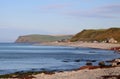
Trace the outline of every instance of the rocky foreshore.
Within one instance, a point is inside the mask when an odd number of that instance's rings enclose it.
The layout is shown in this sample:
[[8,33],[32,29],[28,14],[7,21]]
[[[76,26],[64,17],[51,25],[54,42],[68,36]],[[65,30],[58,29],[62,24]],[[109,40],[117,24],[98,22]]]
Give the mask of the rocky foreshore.
[[53,74],[47,74],[43,73],[36,75],[34,75],[35,78],[33,79],[120,79],[120,58],[115,59],[110,61],[107,61],[111,63],[110,65],[106,65],[104,62],[104,61],[98,63],[98,66],[93,66],[90,64],[86,64],[86,66],[83,66],[78,69],[79,70],[70,71],[60,72],[56,72]]
[[120,47],[114,47],[110,49],[113,50],[119,52],[120,52]]
[[[98,64],[101,66],[86,66],[80,67],[80,69],[76,71],[72,71],[68,72],[68,71],[57,73],[51,75],[47,75],[43,73],[41,74],[35,75],[36,78],[34,79],[120,79],[120,59],[118,58],[119,59],[115,59],[110,61],[106,61],[106,62],[110,62],[111,64],[110,66],[106,66],[104,62],[103,61]],[[113,50],[119,52],[119,50],[120,44],[116,44],[104,43],[83,43],[79,42],[71,43],[72,42],[66,43],[59,43],[53,42],[51,43],[44,43],[43,45],[63,46],[67,46],[82,47],[88,47],[93,48],[106,49]],[[91,65],[90,62],[89,64]]]
[[28,72],[29,73],[23,73],[6,75],[0,76],[0,79],[120,79],[120,67],[107,67],[109,68],[105,67],[101,68],[97,66],[85,66],[84,68],[86,69],[81,69],[72,71],[56,72],[55,73],[51,72],[52,73],[48,72],[45,72],[37,74],[35,73],[36,74],[32,73],[32,74]]
[[80,70],[74,71],[67,72],[69,71],[57,73],[51,75],[42,73],[42,74],[35,75],[35,78],[33,79],[120,79],[120,74],[119,70],[120,72],[120,67],[112,67],[114,68],[110,67],[112,68],[104,68],[100,69],[102,68],[92,69],[88,69],[88,68]]
[[[98,66],[92,66],[92,63],[91,62],[87,62],[86,65],[87,66],[83,66],[76,70],[69,71],[59,72],[50,72],[46,71],[40,72],[25,72],[27,73],[20,72],[13,74],[4,75],[0,75],[0,79],[120,79],[120,58],[119,58],[112,60],[108,61],[102,61],[98,63]],[[48,43],[44,43],[41,45],[51,45],[56,46],[54,45],[59,46],[67,46],[82,47],[98,48],[101,49],[109,49],[114,50],[114,49],[112,48],[120,47],[120,44],[116,44],[102,43],[83,43],[79,42],[71,43],[72,42],[66,43],[62,43],[50,42]],[[104,62],[108,62],[112,64],[109,65],[105,65],[107,64]],[[77,62],[80,60],[74,60]],[[41,44],[37,44],[35,45],[39,45]],[[116,50],[115,48],[115,50],[115,52]],[[66,62],[65,60],[64,62]]]
[[[113,60],[107,61],[102,61],[98,63],[98,66],[94,66],[91,64],[86,63],[86,66],[83,66],[78,69],[69,71],[56,72],[54,71],[40,71],[36,72],[32,71],[26,72],[18,72],[11,74],[4,75],[0,75],[0,79],[120,79],[120,58],[118,58]],[[108,65],[104,62],[109,62],[110,64]]]

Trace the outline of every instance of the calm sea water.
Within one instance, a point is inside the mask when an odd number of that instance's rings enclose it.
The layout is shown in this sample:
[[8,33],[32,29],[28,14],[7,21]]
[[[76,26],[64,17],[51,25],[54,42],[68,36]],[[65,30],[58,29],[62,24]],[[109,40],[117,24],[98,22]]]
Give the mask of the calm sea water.
[[26,44],[8,43],[0,43],[0,74],[4,74],[11,73],[19,71],[26,71],[33,70],[37,71],[44,70],[55,70],[59,71],[64,70],[69,70],[78,68],[86,64],[86,61],[95,60],[93,63],[95,66],[100,61],[113,59],[115,58],[119,58],[120,56],[120,54],[114,53],[114,51],[106,50],[95,49],[89,48],[79,48],[71,47],[53,46],[35,46],[30,44]]

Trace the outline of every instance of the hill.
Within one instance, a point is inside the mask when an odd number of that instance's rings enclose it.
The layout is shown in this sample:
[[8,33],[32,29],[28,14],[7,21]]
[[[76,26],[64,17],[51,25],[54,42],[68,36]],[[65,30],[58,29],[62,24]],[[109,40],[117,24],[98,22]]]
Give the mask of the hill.
[[56,36],[52,35],[45,35],[33,34],[34,35],[29,35],[19,36],[15,42],[20,43],[30,43],[43,42],[49,42],[56,41],[64,39],[69,39],[73,36],[71,35],[54,35]]
[[119,42],[120,42],[120,28],[111,28],[107,29],[100,29],[96,30],[92,29],[88,30],[84,30],[80,32],[74,36],[70,39],[71,42],[80,41],[95,41],[93,40],[99,41],[103,41],[109,38],[113,38]]

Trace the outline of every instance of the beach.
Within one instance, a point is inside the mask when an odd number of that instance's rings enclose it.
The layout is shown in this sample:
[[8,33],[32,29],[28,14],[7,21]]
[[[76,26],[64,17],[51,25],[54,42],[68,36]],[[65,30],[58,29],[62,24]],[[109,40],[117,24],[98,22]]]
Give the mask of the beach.
[[[118,67],[108,68],[104,68],[100,69],[102,68],[93,69],[89,70],[91,69],[86,68],[82,70],[72,71],[58,72],[60,73],[56,72],[55,74],[50,74],[52,75],[42,73],[42,74],[35,75],[35,79],[120,79],[120,66],[116,66]],[[71,42],[67,43],[63,42],[59,43],[55,42],[51,42],[47,43],[43,43],[43,45],[47,45],[60,46],[66,46],[81,47],[95,48],[102,49],[108,49],[108,50],[115,47],[120,47],[120,44],[103,43],[87,43],[75,42]]]
[[[47,45],[60,46],[67,46],[80,47],[85,47],[92,48],[105,49],[110,49],[116,47],[120,47],[120,44],[115,43],[117,44],[113,43],[97,43],[83,42],[48,42],[44,43],[39,43],[43,45]],[[35,45],[40,45],[38,44],[37,44]]]
[[[21,72],[19,72],[18,77],[13,77],[14,75],[14,73],[12,77],[13,78],[8,78],[11,79],[120,79],[120,65],[107,67],[102,67],[101,69],[101,66],[96,66],[92,65],[94,66],[83,66],[76,70],[65,71],[59,72],[47,72],[49,71],[41,72],[36,74],[32,74],[32,76],[28,74],[26,75],[23,73],[21,76]],[[120,47],[120,44],[116,44],[104,43],[93,43],[83,42],[85,43],[79,42],[68,42],[70,43],[62,42],[59,43],[55,42],[51,42],[47,43],[42,43],[42,44],[43,45],[50,46],[57,46],[55,47],[60,46],[73,47],[77,48],[81,47],[85,48],[84,47],[86,48],[87,46],[87,48],[104,49],[108,50],[115,47]],[[42,45],[38,44],[34,44],[36,45]],[[0,79],[4,79],[2,78],[0,78]],[[66,60],[65,62],[67,63]],[[34,71],[33,73],[35,73]]]
[[[57,73],[51,75],[42,73],[43,74],[39,74],[34,76],[35,78],[36,79],[120,79],[120,67],[116,67],[112,68],[107,68],[99,69],[101,68],[95,69],[91,69],[93,70],[86,69],[75,71],[68,71]],[[104,78],[104,77],[108,77],[109,78]]]

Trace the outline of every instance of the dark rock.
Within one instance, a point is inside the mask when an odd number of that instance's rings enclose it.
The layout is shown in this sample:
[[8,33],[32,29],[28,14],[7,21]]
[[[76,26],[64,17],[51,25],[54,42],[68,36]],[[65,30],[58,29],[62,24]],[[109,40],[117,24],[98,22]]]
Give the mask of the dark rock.
[[103,79],[120,79],[120,75],[106,75],[101,77],[103,77]]
[[61,62],[68,62],[70,61],[64,60]]
[[118,52],[120,52],[120,47],[115,47],[110,49]]
[[80,62],[79,58],[78,60],[73,60],[76,62]]
[[100,66],[105,66],[105,62],[103,61],[102,61],[97,64]]
[[92,63],[90,62],[86,62],[87,67],[88,66],[92,66]]
[[110,62],[112,66],[116,66],[120,65],[120,59],[118,58],[113,60],[111,61],[113,62]]
[[118,62],[117,65],[120,65],[120,62]]
[[87,60],[85,61],[92,62],[96,62],[98,60]]

